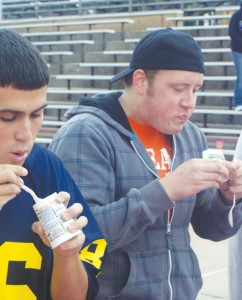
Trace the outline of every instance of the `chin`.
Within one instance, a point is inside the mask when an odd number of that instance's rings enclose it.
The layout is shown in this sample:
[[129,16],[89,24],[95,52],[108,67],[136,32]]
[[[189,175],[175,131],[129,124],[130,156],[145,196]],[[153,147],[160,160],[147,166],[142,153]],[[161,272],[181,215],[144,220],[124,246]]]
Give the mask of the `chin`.
[[168,131],[170,132],[165,134],[167,134],[174,135],[172,134],[177,134],[181,132],[183,128],[183,126],[178,127],[180,128],[173,128],[173,130],[172,131]]

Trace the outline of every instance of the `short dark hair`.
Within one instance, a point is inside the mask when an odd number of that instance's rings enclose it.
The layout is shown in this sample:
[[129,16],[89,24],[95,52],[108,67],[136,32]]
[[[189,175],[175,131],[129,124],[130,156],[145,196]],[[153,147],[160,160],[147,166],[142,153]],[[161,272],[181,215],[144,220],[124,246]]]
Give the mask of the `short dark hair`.
[[0,87],[5,87],[10,86],[20,90],[35,90],[47,85],[49,81],[49,70],[47,65],[45,61],[42,57],[39,51],[35,48],[33,44],[24,37],[17,33],[6,29],[0,29]]
[[[149,83],[151,83],[153,81],[154,77],[160,70],[142,70],[144,71]],[[135,72],[133,72],[129,74],[124,77],[124,81],[127,87],[130,87],[133,83],[133,73]]]

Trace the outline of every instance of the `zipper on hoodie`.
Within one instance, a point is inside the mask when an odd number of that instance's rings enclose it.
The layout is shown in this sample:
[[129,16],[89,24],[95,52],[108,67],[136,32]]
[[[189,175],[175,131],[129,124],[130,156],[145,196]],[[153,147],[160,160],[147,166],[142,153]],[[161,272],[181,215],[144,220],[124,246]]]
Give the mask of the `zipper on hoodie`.
[[[168,273],[168,284],[170,293],[169,300],[172,300],[173,298],[173,290],[171,282],[172,262],[172,257],[171,250],[169,245],[169,241],[171,233],[171,227],[172,221],[174,214],[175,206],[174,208],[173,206],[171,215],[169,215],[169,210],[167,213],[168,215],[167,230],[166,232],[168,236],[167,235],[168,243],[168,268],[169,266]],[[152,174],[156,177],[160,179],[160,176],[153,171],[147,164],[141,155],[140,155],[133,142],[134,138],[134,131],[132,131],[132,138],[131,136],[130,142],[134,150],[143,163]],[[173,167],[174,159],[176,155],[176,143],[174,135],[173,136],[173,149],[174,149],[172,157],[172,161],[170,169],[170,173],[171,172]]]
[[[175,205],[170,212],[168,210],[168,215],[167,230],[167,234],[170,234],[171,232],[171,225],[175,210]],[[172,172],[173,168],[174,161],[176,154],[176,141],[174,135],[172,136],[173,138],[173,151],[171,164],[170,168],[170,172]],[[174,201],[173,202],[174,204]]]
[[[170,300],[174,299],[173,298],[173,290],[171,281],[172,263],[172,254],[169,243],[171,239],[171,233],[172,235],[171,228],[172,222],[175,210],[175,206],[174,206],[171,211],[171,215],[169,211],[166,213],[168,214],[167,219],[167,229],[166,234],[167,232],[168,251],[169,270],[168,271],[168,284],[170,292],[169,299]],[[173,149],[172,161],[170,169],[170,172],[172,172],[174,161],[174,159],[176,155],[176,143],[174,135],[173,136]]]
[[168,216],[167,229],[166,234],[167,232],[167,239],[168,257],[168,276],[167,281],[168,279],[169,292],[170,290],[169,300],[172,300],[173,298],[173,290],[171,281],[172,265],[172,254],[170,246],[171,236],[172,232],[171,231],[171,227],[172,221],[174,214],[175,207],[173,207],[172,212],[170,217],[169,214],[169,210],[168,212]]
[[152,170],[145,161],[141,155],[140,155],[133,142],[134,133],[132,130],[132,138],[131,136],[130,142],[134,150],[140,159],[146,167],[153,175],[159,179],[160,179],[159,175]]

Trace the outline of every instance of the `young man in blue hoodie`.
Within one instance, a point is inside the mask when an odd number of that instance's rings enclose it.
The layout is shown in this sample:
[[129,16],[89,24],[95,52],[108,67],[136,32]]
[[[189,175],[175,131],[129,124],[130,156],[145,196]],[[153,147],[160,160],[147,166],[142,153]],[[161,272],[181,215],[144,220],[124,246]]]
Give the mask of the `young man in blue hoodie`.
[[[189,223],[200,237],[216,241],[225,239],[233,235],[239,228],[242,222],[241,205],[239,200],[242,196],[242,161],[232,162],[214,159],[202,159],[202,152],[207,149],[205,135],[188,120],[196,106],[197,92],[203,83],[204,73],[204,61],[200,47],[190,35],[170,29],[162,29],[150,33],[141,39],[134,50],[129,67],[114,77],[112,82],[125,78],[125,91],[107,93],[87,99],[82,99],[79,106],[75,106],[67,113],[68,121],[55,136],[50,147],[62,160],[87,200],[109,244],[109,260],[99,279],[100,289],[96,299],[143,300],[195,300],[202,285],[202,280],[198,262],[190,244]],[[236,193],[238,202],[233,211],[234,225],[230,226],[228,217],[233,201],[233,193]]]
[[[105,255],[106,242],[102,235],[94,217],[74,182],[60,160],[52,153],[39,145],[35,144],[35,139],[40,129],[43,118],[43,112],[46,105],[47,86],[49,79],[48,67],[38,51],[33,47],[29,41],[18,34],[1,28],[0,33],[0,142],[1,146],[0,157],[0,299],[5,300],[29,299],[48,300],[93,300],[97,294],[98,286],[96,275],[101,271]],[[74,219],[73,223],[67,228],[69,232],[81,231],[73,238],[52,249],[33,209],[34,201],[31,195],[20,188],[23,184],[32,189],[39,198],[44,198],[55,192],[58,194],[56,200],[65,204],[69,208],[60,216],[65,220]]]

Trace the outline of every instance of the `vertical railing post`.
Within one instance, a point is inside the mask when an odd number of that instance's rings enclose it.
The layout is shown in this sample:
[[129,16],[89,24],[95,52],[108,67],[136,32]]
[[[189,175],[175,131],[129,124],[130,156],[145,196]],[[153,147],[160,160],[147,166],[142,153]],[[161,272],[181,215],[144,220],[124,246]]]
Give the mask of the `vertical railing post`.
[[35,17],[38,18],[39,16],[39,1],[37,0],[35,0]]
[[82,15],[82,0],[79,0],[79,7],[78,11],[79,15]]
[[4,19],[3,18],[2,4],[2,0],[0,0],[0,20]]
[[128,11],[131,12],[132,12],[132,0],[129,0],[129,6]]

